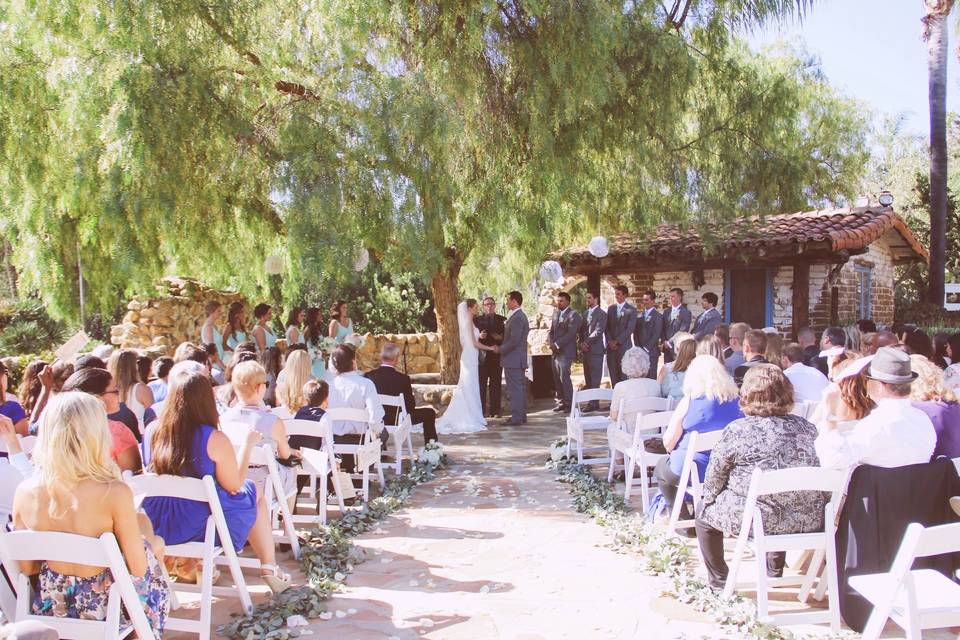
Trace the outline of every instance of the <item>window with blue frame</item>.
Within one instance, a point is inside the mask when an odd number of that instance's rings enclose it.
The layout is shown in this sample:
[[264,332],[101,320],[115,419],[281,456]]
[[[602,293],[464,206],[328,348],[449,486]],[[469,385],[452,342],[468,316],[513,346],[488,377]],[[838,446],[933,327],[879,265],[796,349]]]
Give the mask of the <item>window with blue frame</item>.
[[860,265],[855,265],[854,268],[856,279],[856,289],[857,319],[872,319],[872,267]]

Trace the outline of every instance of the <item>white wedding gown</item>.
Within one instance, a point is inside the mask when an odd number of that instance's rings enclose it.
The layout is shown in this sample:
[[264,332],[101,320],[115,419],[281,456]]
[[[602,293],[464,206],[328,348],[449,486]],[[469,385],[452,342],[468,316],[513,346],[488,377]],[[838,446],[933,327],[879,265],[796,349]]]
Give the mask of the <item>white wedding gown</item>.
[[438,420],[436,425],[438,434],[449,434],[472,433],[486,430],[486,420],[483,415],[479,385],[479,353],[468,331],[473,333],[473,338],[479,338],[479,332],[474,326],[466,310],[466,304],[461,302],[458,308],[458,319],[460,326],[460,338],[462,350],[460,362],[460,375],[451,401],[445,412]]

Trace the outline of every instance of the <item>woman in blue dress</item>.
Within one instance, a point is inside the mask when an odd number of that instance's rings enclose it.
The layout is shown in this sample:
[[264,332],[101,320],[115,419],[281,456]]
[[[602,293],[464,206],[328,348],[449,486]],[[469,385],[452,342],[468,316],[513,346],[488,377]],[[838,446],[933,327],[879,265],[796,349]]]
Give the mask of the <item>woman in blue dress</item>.
[[[207,376],[197,372],[171,380],[165,406],[145,457],[152,473],[198,478],[210,475],[215,479],[220,502],[234,548],[239,552],[248,541],[261,564],[260,574],[270,589],[277,594],[290,586],[291,578],[277,566],[271,521],[263,495],[258,493],[252,480],[247,480],[250,455],[263,436],[257,431],[251,430],[238,456],[230,440],[218,429],[219,420],[211,384]],[[144,500],[143,506],[157,534],[170,546],[192,541],[203,542],[207,518],[210,512],[208,503],[178,498],[152,497]]]
[[238,345],[247,341],[246,324],[246,313],[245,308],[242,302],[236,301],[229,306],[226,324],[223,333],[223,337],[222,344],[225,351],[223,360],[228,366],[232,359],[233,353]]
[[8,393],[8,385],[9,379],[7,367],[0,361],[0,414],[10,419],[14,424],[16,432],[21,435],[28,435],[28,417],[24,409],[13,395]]
[[205,320],[201,330],[201,344],[205,345],[210,344],[214,344],[217,350],[217,354],[220,360],[223,361],[225,353],[222,333],[216,328],[221,316],[221,303],[217,301],[208,301],[205,306]]
[[285,336],[288,348],[293,345],[298,344],[305,344],[304,334],[301,328],[304,322],[305,314],[304,310],[299,307],[293,307],[289,313],[286,323],[286,331]]
[[269,323],[273,318],[271,305],[264,303],[260,303],[254,309],[255,324],[252,333],[252,337],[257,347],[257,351],[261,353],[268,348],[275,346],[277,341],[276,336],[269,327]]
[[337,344],[343,344],[347,337],[354,333],[353,323],[348,314],[347,302],[339,300],[331,307],[331,319],[328,328],[328,336],[334,339]]
[[312,373],[315,379],[322,380],[326,372],[326,368],[322,346],[324,338],[321,325],[322,317],[320,308],[312,307],[306,311],[306,319],[303,334],[303,338],[312,359]]

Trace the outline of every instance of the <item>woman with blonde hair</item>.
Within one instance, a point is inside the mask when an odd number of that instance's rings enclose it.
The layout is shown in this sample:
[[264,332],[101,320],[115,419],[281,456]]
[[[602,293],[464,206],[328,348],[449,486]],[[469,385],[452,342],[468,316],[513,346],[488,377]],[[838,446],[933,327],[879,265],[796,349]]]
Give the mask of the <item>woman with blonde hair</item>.
[[943,456],[954,458],[960,457],[960,404],[955,393],[944,384],[942,369],[922,355],[915,354],[910,356],[912,371],[917,373],[918,377],[911,385],[910,397],[913,406],[924,412],[930,418],[937,436],[937,441],[932,458]]
[[[163,554],[163,541],[155,536],[148,520],[136,513],[131,489],[121,480],[119,468],[111,458],[111,439],[107,424],[107,415],[100,401],[86,393],[64,392],[52,399],[44,410],[37,446],[32,454],[36,472],[19,485],[14,499],[13,514],[16,528],[71,533],[95,538],[109,531],[115,535],[152,629],[160,637],[169,610],[168,589],[159,564]],[[114,580],[109,570],[83,563],[45,562],[22,562],[23,572],[37,576],[38,589],[32,612],[37,615],[100,620],[106,619],[110,586]]]
[[303,394],[303,385],[308,381],[313,378],[311,358],[307,351],[300,349],[291,351],[288,355],[284,366],[277,379],[276,396],[277,404],[284,407],[293,415],[301,408],[307,404]]
[[721,363],[725,363],[724,348],[722,340],[717,335],[706,335],[697,340],[696,349],[696,355],[711,355],[717,358]]
[[[697,355],[687,369],[683,386],[683,395],[663,436],[663,445],[669,456],[660,460],[653,471],[665,503],[666,512],[670,513],[674,502],[691,431],[708,432],[722,429],[729,423],[743,416],[738,403],[739,397],[737,386],[725,367],[717,358],[711,355]],[[699,476],[702,480],[709,458],[709,452],[695,454],[694,458]]]
[[137,364],[137,352],[131,349],[121,349],[112,353],[107,364],[107,368],[118,387],[120,402],[132,411],[138,422],[140,434],[142,434],[144,425],[143,423],[145,410],[154,404],[153,394],[149,387],[140,380],[139,371]]
[[[675,361],[666,364],[661,370],[660,377],[661,395],[666,398],[680,399],[683,395],[683,382],[688,368],[697,354],[698,348],[698,343],[692,339],[681,341],[675,348]],[[700,342],[706,342],[708,338],[703,337]],[[719,345],[719,340],[710,335],[714,339]]]

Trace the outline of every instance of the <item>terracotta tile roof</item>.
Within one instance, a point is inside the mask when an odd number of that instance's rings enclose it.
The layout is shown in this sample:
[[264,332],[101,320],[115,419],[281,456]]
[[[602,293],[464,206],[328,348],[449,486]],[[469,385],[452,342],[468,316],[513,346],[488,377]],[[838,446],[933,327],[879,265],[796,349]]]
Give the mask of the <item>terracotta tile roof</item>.
[[[698,228],[690,227],[685,229],[675,224],[663,224],[639,235],[624,233],[608,237],[610,256],[632,255],[641,258],[661,258],[671,256],[721,256],[729,254],[747,255],[765,249],[800,249],[799,245],[813,245],[831,252],[846,250],[857,252],[892,230],[899,235],[896,243],[900,249],[900,261],[929,260],[928,252],[891,207],[874,206],[825,210],[766,216],[762,218],[746,218],[705,224],[708,239],[705,243]],[[551,256],[567,264],[597,261],[585,246],[578,246]]]

